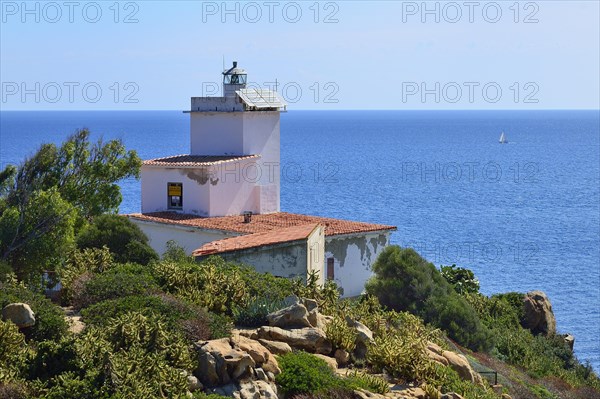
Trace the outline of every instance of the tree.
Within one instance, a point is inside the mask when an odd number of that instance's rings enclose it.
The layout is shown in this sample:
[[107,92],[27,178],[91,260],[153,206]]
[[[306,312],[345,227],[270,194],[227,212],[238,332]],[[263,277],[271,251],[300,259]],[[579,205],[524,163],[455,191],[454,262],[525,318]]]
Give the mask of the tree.
[[490,349],[493,345],[493,338],[489,330],[481,324],[478,314],[468,302],[454,290],[452,285],[446,281],[432,263],[427,262],[417,252],[410,248],[403,249],[397,246],[390,246],[383,251],[373,265],[374,276],[367,282],[366,289],[368,293],[377,297],[382,305],[398,311],[408,311],[422,318],[426,322],[444,330],[451,338],[473,350]]
[[25,161],[18,169],[12,185],[8,188],[7,203],[13,206],[23,206],[35,191],[46,190],[55,187],[63,198],[77,208],[81,217],[88,218],[108,212],[116,212],[122,199],[118,182],[129,177],[139,177],[141,162],[135,151],[126,151],[120,140],[112,140],[104,144],[101,140],[92,145],[89,140],[90,133],[86,128],[70,136],[60,147],[50,144],[43,144],[35,155]]
[[9,166],[0,173],[0,260],[8,262],[20,279],[39,272],[45,268],[53,268],[53,264],[66,253],[66,249],[73,245],[75,230],[92,217],[107,212],[116,212],[122,199],[118,182],[126,178],[139,176],[141,161],[134,151],[126,152],[121,140],[112,140],[104,144],[101,140],[92,145],[89,140],[90,132],[85,129],[76,132],[59,147],[53,144],[45,144],[32,156],[17,167]]
[[472,271],[468,269],[459,267],[454,264],[450,266],[441,266],[441,274],[454,288],[459,294],[468,293],[478,293],[480,286],[479,282]]
[[80,249],[91,248],[101,248],[106,245],[114,257],[115,261],[122,263],[132,262],[144,265],[148,264],[152,259],[158,259],[158,255],[148,244],[148,238],[139,227],[130,221],[125,217],[117,215],[105,214],[94,218],[92,223],[85,227],[77,238],[77,244]]

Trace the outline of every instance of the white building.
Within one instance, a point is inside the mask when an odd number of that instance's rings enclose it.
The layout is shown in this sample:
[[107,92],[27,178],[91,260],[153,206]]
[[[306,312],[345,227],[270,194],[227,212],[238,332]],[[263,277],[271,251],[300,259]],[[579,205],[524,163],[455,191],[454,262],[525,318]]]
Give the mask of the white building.
[[280,212],[280,112],[285,111],[287,105],[275,91],[246,88],[247,74],[234,63],[232,68],[223,72],[223,97],[195,97],[191,99],[190,120],[190,154],[171,156],[144,161],[141,172],[142,184],[142,213],[128,215],[149,237],[151,246],[159,253],[164,253],[167,240],[173,240],[199,258],[213,254],[252,265],[259,271],[266,271],[281,277],[305,276],[312,271],[317,272],[322,279],[334,279],[344,290],[346,296],[359,295],[371,273],[371,265],[389,241],[390,232],[396,227]]

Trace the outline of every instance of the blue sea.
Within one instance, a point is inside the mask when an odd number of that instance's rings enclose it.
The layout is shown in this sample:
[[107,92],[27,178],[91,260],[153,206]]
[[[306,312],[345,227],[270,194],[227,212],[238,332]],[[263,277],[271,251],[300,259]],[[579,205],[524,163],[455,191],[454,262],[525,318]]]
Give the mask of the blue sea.
[[[395,225],[399,228],[392,236],[393,243],[413,247],[437,266],[453,264],[472,269],[480,280],[482,293],[489,294],[511,291],[544,290],[551,300],[560,332],[575,334],[575,352],[581,361],[590,361],[596,371],[600,370],[600,113],[595,111],[291,111],[281,117],[282,210]],[[60,142],[77,128],[88,127],[96,137],[122,139],[128,148],[136,150],[143,159],[189,152],[189,115],[174,111],[116,112],[5,112],[0,113],[0,163],[18,163],[45,142]],[[140,211],[140,183],[133,180],[122,183],[124,199],[120,211],[126,213]],[[510,143],[499,144],[498,139],[503,130]]]

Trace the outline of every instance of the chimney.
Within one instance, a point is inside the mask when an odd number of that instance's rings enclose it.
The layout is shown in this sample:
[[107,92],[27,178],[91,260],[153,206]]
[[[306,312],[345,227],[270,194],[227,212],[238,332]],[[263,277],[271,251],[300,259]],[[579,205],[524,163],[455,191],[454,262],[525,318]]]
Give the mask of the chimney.
[[243,223],[250,223],[253,213],[254,212],[248,211],[244,212],[243,213],[244,219]]

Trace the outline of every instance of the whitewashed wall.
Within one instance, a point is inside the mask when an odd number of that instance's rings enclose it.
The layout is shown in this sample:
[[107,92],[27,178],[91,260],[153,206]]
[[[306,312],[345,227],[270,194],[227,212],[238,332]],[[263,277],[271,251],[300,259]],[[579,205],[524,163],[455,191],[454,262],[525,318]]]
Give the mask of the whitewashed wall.
[[173,240],[185,250],[188,255],[206,243],[230,237],[236,236],[236,234],[219,231],[206,230],[183,226],[145,221],[130,217],[130,220],[141,228],[144,233],[149,237],[149,244],[160,256],[166,251],[166,244],[169,240]]
[[328,258],[334,257],[334,281],[344,290],[343,297],[351,297],[359,295],[363,292],[365,283],[372,275],[371,265],[374,263],[378,256],[389,243],[390,232],[376,232],[372,233],[350,234],[349,235],[326,237],[325,248],[325,266]]

